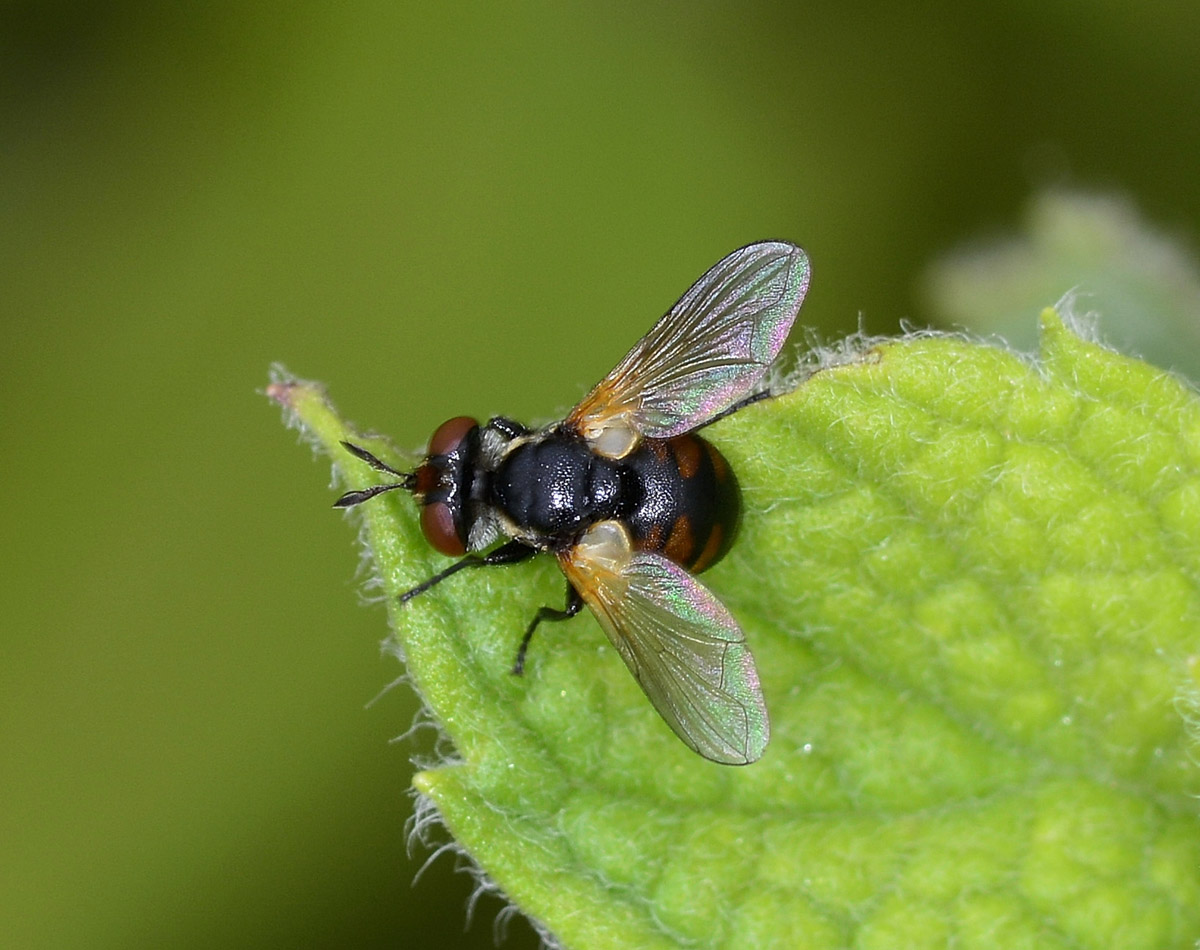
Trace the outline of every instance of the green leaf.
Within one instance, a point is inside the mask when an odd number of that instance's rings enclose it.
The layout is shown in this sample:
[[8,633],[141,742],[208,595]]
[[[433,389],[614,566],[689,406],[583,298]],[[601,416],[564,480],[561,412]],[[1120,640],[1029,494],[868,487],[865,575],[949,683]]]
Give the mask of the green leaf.
[[[1200,835],[1195,723],[1200,686],[1200,400],[1176,378],[1084,340],[1046,311],[1040,362],[950,336],[918,336],[878,343],[814,374],[792,394],[750,407],[709,430],[741,479],[747,508],[735,551],[704,577],[744,626],[758,662],[774,730],[763,760],[743,769],[712,764],[689,752],[657,717],[590,615],[538,631],[522,679],[508,673],[522,631],[537,605],[561,602],[563,581],[551,559],[455,576],[391,615],[413,682],[454,744],[457,757],[415,777],[457,840],[520,908],[573,948],[762,947],[1183,947],[1200,936]],[[359,508],[383,588],[395,596],[445,564],[420,538],[413,501],[396,492]],[[381,478],[336,445],[351,433],[312,385],[291,381],[270,389],[330,453],[345,485],[360,488]],[[366,446],[398,466],[409,463],[377,438]]]
[[1033,325],[1027,317],[1044,303],[1070,292],[1083,308],[1118,318],[1104,323],[1104,335],[1122,349],[1196,377],[1200,375],[1200,279],[1195,261],[1178,244],[1144,220],[1130,201],[1117,196],[1051,191],[1039,195],[1029,206],[1021,236],[968,247],[945,256],[927,270],[923,284],[932,312],[945,324],[967,327],[980,334],[998,334],[1018,348],[1034,346]]

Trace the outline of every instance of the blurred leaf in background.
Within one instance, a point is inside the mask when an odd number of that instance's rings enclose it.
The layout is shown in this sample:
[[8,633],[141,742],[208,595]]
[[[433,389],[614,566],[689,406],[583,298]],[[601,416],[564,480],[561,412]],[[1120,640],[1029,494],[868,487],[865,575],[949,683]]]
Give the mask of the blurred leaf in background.
[[1051,191],[1038,196],[1027,212],[1024,235],[956,252],[934,263],[925,274],[932,313],[947,325],[960,325],[981,333],[995,333],[1019,349],[1029,351],[1034,344],[1030,314],[1057,295],[1073,292],[1074,308],[1093,311],[1101,321],[1103,336],[1126,352],[1137,353],[1158,364],[1200,380],[1200,288],[1195,261],[1177,238],[1173,240],[1149,226],[1126,198]]
[[[372,648],[386,633],[383,608],[356,609],[352,532],[327,510],[330,494],[302,469],[256,390],[272,360],[335,384],[342,410],[410,447],[451,414],[502,411],[529,421],[554,417],[597,380],[709,262],[746,241],[779,236],[804,244],[816,271],[804,319],[832,338],[864,322],[873,333],[925,318],[916,277],[936,254],[976,234],[1014,227],[1029,192],[1049,183],[1120,187],[1158,228],[1193,234],[1200,219],[1196,90],[1200,88],[1200,7],[1180,1],[1146,10],[1021,2],[895,4],[560,4],[33,3],[0,5],[0,479],[7,558],[0,576],[0,895],[0,929],[12,946],[492,946],[487,902],[463,936],[468,880],[439,862],[411,889],[422,855],[403,857],[410,754],[429,745],[386,743],[409,727],[415,704],[398,688],[361,710],[398,671]],[[516,923],[510,946],[531,946],[534,935]]]

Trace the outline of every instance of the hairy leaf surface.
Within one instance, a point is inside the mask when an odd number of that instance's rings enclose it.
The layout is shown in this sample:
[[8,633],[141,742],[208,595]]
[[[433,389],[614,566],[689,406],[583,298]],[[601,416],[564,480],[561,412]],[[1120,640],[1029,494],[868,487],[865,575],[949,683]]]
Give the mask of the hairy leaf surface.
[[[751,407],[708,430],[740,476],[746,509],[735,550],[704,578],[746,628],[772,717],[772,740],[761,762],[742,769],[711,764],[686,749],[655,714],[590,615],[538,630],[523,678],[508,673],[522,631],[538,605],[561,604],[563,581],[552,559],[461,574],[401,608],[394,597],[446,564],[420,538],[413,499],[389,493],[359,508],[412,680],[458,751],[456,759],[415,776],[456,838],[519,907],[572,948],[919,947],[1184,947],[1200,936],[1200,771],[1194,762],[1200,644],[1200,401],[1180,380],[1084,340],[1047,310],[1037,361],[951,336],[916,336],[877,344],[815,373],[790,395]],[[339,438],[363,439],[338,419],[316,386],[291,380],[270,389],[328,451],[346,487],[371,485],[382,477],[340,449]],[[400,467],[411,463],[379,440],[364,439],[367,448]]]

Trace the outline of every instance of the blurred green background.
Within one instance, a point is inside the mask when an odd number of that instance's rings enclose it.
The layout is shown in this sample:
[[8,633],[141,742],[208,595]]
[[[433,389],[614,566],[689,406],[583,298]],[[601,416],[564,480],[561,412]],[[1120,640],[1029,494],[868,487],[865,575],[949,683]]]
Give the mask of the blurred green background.
[[[778,236],[804,243],[814,262],[814,286],[801,319],[831,337],[863,324],[873,333],[935,316],[920,292],[922,268],[964,239],[1014,228],[1031,194],[1048,184],[1119,188],[1166,229],[1191,236],[1200,221],[1200,5],[1006,2],[484,4],[72,3],[0,5],[0,412],[5,562],[0,577],[0,932],[10,947],[490,947],[498,900],[485,898],[464,932],[469,880],[444,856],[412,887],[426,851],[405,855],[409,755],[430,750],[429,733],[389,745],[410,726],[416,704],[405,687],[367,703],[401,671],[375,648],[387,630],[382,606],[359,607],[353,527],[329,509],[328,474],[259,394],[271,361],[325,382],[348,416],[416,447],[443,418],[462,413],[545,419],[570,406],[707,266],[741,243]],[[514,921],[506,947],[535,946],[528,924]]]

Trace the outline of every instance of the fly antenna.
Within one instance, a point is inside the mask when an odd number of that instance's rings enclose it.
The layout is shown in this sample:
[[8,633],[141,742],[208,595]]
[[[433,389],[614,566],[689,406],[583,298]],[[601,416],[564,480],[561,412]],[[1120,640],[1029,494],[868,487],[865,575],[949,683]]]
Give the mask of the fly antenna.
[[333,503],[334,508],[346,508],[358,505],[379,494],[396,489],[409,487],[405,482],[400,482],[370,487],[366,489],[349,491],[344,494]]
[[415,486],[416,478],[414,473],[402,472],[386,464],[364,448],[346,441],[340,443],[353,455],[366,463],[374,470],[396,476],[400,481],[347,492],[334,502],[333,508],[346,508],[358,505],[379,494],[400,488],[411,491]]
[[340,443],[346,450],[378,471],[394,475],[403,480],[412,477],[411,473],[405,473],[397,470],[386,464],[364,448],[344,440]]

